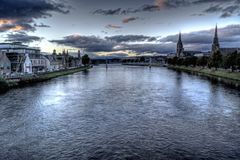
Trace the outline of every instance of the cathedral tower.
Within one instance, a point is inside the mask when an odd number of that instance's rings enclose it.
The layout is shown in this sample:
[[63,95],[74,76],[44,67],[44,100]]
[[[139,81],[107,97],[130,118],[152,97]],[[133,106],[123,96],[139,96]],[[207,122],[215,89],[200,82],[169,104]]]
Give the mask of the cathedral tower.
[[184,50],[182,41],[181,37],[181,33],[179,33],[179,37],[177,45],[177,52],[176,56],[179,57],[183,56],[183,54]]
[[212,53],[216,52],[220,50],[220,47],[218,37],[218,29],[216,24],[214,39],[213,40],[212,49]]

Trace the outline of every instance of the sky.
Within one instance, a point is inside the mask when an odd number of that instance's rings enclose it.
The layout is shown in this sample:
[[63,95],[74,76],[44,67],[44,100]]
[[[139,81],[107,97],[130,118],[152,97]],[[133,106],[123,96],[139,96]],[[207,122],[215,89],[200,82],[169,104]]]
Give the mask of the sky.
[[19,41],[31,46],[35,46],[40,47],[42,52],[52,53],[55,48],[59,53],[64,49],[68,49],[73,52],[80,49],[92,57],[100,57],[104,56],[119,57],[144,55],[153,54],[172,53],[176,52],[176,45],[180,31],[182,34],[182,38],[185,50],[191,50],[206,51],[210,50],[214,32],[215,25],[217,24],[219,29],[219,38],[221,47],[227,48],[232,47],[240,48],[240,0],[0,0],[0,42],[12,42]]

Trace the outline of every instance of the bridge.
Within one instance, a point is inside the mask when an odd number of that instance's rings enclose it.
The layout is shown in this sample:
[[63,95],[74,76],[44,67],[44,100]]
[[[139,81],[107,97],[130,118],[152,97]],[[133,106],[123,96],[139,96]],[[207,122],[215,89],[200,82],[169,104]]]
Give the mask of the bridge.
[[92,64],[98,65],[99,64],[107,64],[105,63],[111,64],[115,63],[128,64],[141,64],[145,65],[149,64],[164,65],[166,64],[167,55],[157,55],[155,56],[143,56],[125,57],[106,57],[94,58],[90,61],[92,61]]

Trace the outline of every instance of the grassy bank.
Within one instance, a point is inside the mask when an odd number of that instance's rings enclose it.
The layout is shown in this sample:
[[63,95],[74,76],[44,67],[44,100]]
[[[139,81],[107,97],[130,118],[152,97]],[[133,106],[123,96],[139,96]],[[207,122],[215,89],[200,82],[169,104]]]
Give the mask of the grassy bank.
[[240,73],[234,72],[225,71],[221,70],[212,70],[204,68],[194,67],[177,66],[168,66],[169,69],[173,69],[175,70],[182,71],[186,72],[203,76],[209,77],[209,78],[217,80],[225,83],[228,84],[234,85],[238,87],[240,86]]
[[22,77],[19,81],[6,81],[2,79],[2,81],[0,78],[0,93],[4,93],[8,90],[13,88],[22,87],[32,84],[49,80],[57,77],[71,74],[86,70],[90,69],[92,67],[88,66],[86,67],[82,67],[70,69],[57,71],[53,72],[48,72],[31,76]]
[[86,70],[90,68],[91,67],[79,67],[81,68],[77,68],[64,70],[54,72],[50,72],[39,74],[35,77],[27,77],[23,78],[20,80],[18,85],[22,86],[24,85],[31,84],[33,83],[46,81],[57,77],[71,74]]

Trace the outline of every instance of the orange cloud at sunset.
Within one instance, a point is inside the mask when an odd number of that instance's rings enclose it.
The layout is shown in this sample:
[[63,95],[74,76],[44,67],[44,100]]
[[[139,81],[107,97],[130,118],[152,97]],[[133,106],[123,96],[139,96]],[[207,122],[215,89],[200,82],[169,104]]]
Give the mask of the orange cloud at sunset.
[[24,26],[17,24],[17,20],[5,19],[0,19],[0,30],[3,31],[14,31],[14,32],[23,30],[25,29]]
[[156,4],[159,8],[160,9],[165,7],[165,4],[166,0],[155,0],[155,6]]
[[0,25],[13,24],[17,21],[14,20],[4,19],[0,19]]
[[24,27],[18,25],[16,26],[15,26],[9,30],[13,31],[19,31],[24,30]]

